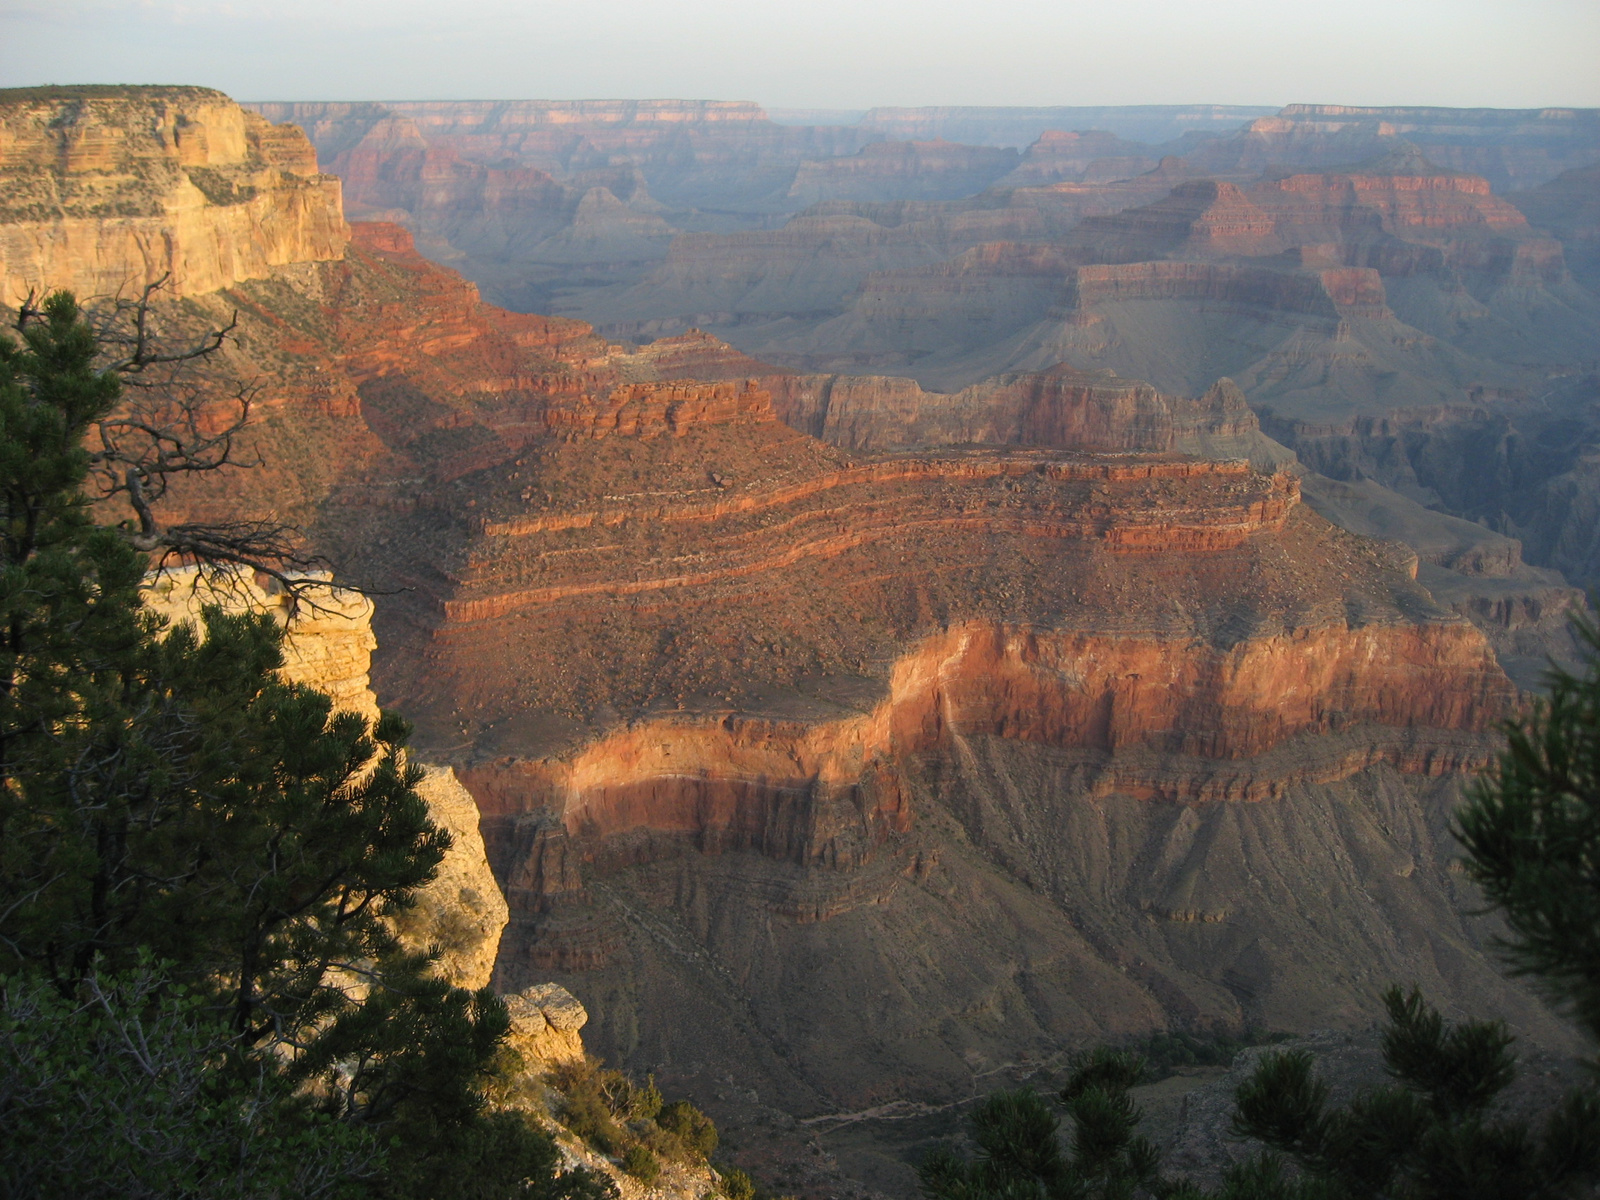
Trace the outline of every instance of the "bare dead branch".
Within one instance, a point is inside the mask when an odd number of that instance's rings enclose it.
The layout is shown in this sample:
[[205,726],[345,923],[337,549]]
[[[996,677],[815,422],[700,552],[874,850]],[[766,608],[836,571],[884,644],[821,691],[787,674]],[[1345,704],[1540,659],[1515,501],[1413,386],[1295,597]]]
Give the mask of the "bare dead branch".
[[[155,528],[153,532],[129,533],[134,546],[151,554],[154,570],[159,571],[175,566],[199,565],[217,569],[205,580],[205,586],[227,590],[231,569],[266,578],[291,598],[294,607],[317,612],[333,612],[327,603],[331,578],[330,564],[324,557],[303,552],[297,528],[265,520],[210,524],[183,524]],[[334,590],[366,594],[360,588],[339,584]]]
[[238,311],[234,310],[228,323],[220,329],[210,329],[187,345],[174,349],[152,329],[153,300],[170,281],[170,272],[145,284],[136,300],[116,295],[100,311],[95,330],[102,349],[112,348],[113,352],[105,368],[119,373],[129,387],[149,386],[139,377],[151,367],[176,365],[204,360],[220,349],[238,325]]

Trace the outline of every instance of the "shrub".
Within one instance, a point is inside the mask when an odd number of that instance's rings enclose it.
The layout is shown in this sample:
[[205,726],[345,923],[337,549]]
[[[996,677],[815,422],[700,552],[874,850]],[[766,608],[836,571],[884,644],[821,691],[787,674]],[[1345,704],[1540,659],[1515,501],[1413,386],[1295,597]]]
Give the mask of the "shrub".
[[562,1083],[564,1097],[557,1114],[559,1120],[576,1135],[596,1150],[609,1155],[619,1154],[629,1139],[611,1112],[595,1074],[590,1074]]
[[622,1120],[647,1120],[655,1118],[661,1110],[663,1101],[652,1074],[643,1086],[635,1084],[619,1071],[603,1070],[596,1073],[595,1079],[608,1108],[615,1117]]
[[719,1190],[726,1200],[755,1200],[757,1192],[756,1186],[750,1175],[738,1168],[731,1168],[721,1173]]
[[1145,1071],[1140,1082],[1154,1082],[1167,1078],[1183,1067],[1228,1067],[1241,1050],[1256,1046],[1273,1044],[1286,1040],[1290,1035],[1248,1029],[1237,1035],[1215,1031],[1192,1032],[1180,1030],[1155,1032],[1131,1048],[1145,1060]]
[[675,1136],[688,1150],[702,1158],[708,1158],[715,1152],[718,1142],[718,1132],[713,1121],[687,1100],[678,1100],[662,1106],[656,1116],[657,1125]]
[[655,1154],[642,1144],[636,1143],[628,1147],[623,1157],[622,1166],[625,1172],[647,1184],[654,1182],[661,1173],[661,1165]]

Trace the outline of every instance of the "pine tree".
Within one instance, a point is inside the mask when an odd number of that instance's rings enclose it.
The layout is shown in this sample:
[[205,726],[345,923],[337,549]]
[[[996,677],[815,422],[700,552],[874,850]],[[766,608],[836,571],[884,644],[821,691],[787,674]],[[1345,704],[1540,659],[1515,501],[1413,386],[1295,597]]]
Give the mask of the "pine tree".
[[1269,1150],[1228,1175],[1217,1200],[1380,1200],[1389,1196],[1423,1200],[1551,1200],[1583,1194],[1600,1172],[1600,1095],[1590,1088],[1571,1091],[1537,1125],[1494,1113],[1493,1104],[1517,1076],[1511,1036],[1502,1022],[1473,1020],[1449,1024],[1416,993],[1393,988],[1384,996],[1389,1019],[1381,1044],[1385,1065],[1395,1084],[1365,1089],[1342,1108],[1328,1106],[1328,1086],[1314,1075],[1312,1057],[1304,1051],[1269,1052],[1237,1093],[1233,1133],[1263,1142]]
[[978,1148],[978,1157],[967,1161],[947,1148],[933,1153],[918,1167],[923,1193],[931,1200],[1118,1200],[1157,1185],[1157,1156],[1154,1146],[1135,1132],[1142,1115],[1128,1093],[1143,1072],[1144,1061],[1136,1055],[1101,1049],[1080,1060],[1056,1099],[1072,1123],[1071,1147],[1064,1145],[1059,1134],[1060,1119],[1052,1103],[1032,1089],[994,1092],[978,1104],[970,1119],[971,1135]]
[[1581,677],[1561,668],[1549,673],[1549,696],[1536,702],[1528,719],[1508,727],[1509,743],[1494,772],[1481,781],[1457,817],[1458,836],[1464,848],[1466,869],[1504,919],[1510,932],[1503,945],[1516,972],[1531,978],[1571,1012],[1596,1045],[1600,1047],[1600,629],[1580,619],[1574,629],[1587,651],[1588,670]]
[[[268,617],[205,611],[200,625],[166,629],[140,605],[140,584],[149,560],[138,527],[97,524],[83,485],[92,464],[85,439],[119,404],[117,373],[96,368],[96,340],[71,296],[58,293],[22,322],[20,344],[0,335],[0,966],[8,1003],[0,1043],[0,1194],[135,1195],[93,1173],[94,1158],[75,1153],[73,1113],[103,1112],[112,1093],[79,1086],[94,1074],[116,1079],[139,1042],[106,1030],[162,1029],[168,1059],[187,1063],[196,1088],[180,1093],[195,1129],[233,1131],[194,1160],[211,1166],[149,1195],[285,1194],[226,1187],[224,1177],[252,1154],[261,1180],[291,1177],[296,1160],[368,1162],[335,1184],[382,1196],[543,1196],[582,1188],[583,1178],[557,1176],[554,1147],[518,1113],[489,1114],[484,1090],[510,1022],[493,992],[466,993],[435,977],[426,956],[405,953],[387,921],[430,878],[449,845],[414,789],[421,773],[406,762],[404,721],[333,712],[327,696],[280,680],[282,634]],[[171,1129],[134,1131],[131,1144],[165,1144]],[[29,1168],[44,1168],[48,1186],[20,1183]],[[276,1176],[260,1157],[272,1145],[282,1157]],[[318,1160],[308,1137],[333,1155]]]

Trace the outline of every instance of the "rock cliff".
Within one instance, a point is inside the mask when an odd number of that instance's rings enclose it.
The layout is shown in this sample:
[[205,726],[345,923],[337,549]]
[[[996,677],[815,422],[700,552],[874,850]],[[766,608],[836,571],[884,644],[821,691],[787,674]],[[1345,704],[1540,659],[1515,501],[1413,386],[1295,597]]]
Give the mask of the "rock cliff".
[[[230,611],[268,612],[285,630],[283,678],[330,695],[336,711],[352,711],[372,721],[380,716],[377,700],[370,688],[368,670],[376,641],[371,628],[373,604],[361,594],[332,586],[320,588],[299,604],[275,586],[270,590],[243,576],[211,576],[189,568],[163,571],[151,577],[144,592],[146,605],[171,623],[197,622],[202,606],[216,604]],[[433,880],[417,893],[415,906],[399,915],[395,924],[403,940],[418,951],[437,950],[439,974],[453,984],[475,990],[489,984],[508,913],[505,898],[488,867],[476,803],[449,767],[427,766],[418,788],[435,823],[450,834],[452,843]]]
[[641,169],[652,191],[671,203],[713,207],[761,200],[787,187],[801,160],[853,153],[876,137],[850,128],[779,126],[752,102],[692,100],[622,100],[554,101],[522,100],[497,102],[449,101],[391,102],[383,106],[315,103],[254,105],[273,121],[290,121],[305,127],[319,147],[334,150],[357,141],[375,122],[392,115],[408,120],[429,144],[481,165],[510,162],[562,176],[630,164]]
[[778,413],[790,425],[849,450],[881,450],[928,446],[978,444],[1051,447],[1091,451],[1183,452],[1206,458],[1252,458],[1263,464],[1287,459],[1259,434],[1259,425],[1238,387],[1223,379],[1197,399],[1167,396],[1138,381],[1125,381],[1108,372],[1088,373],[1062,366],[1037,374],[999,376],[952,394],[925,391],[912,380],[898,377],[773,375],[762,380],[773,393]]
[[1591,290],[1600,290],[1600,165],[1568,170],[1536,189],[1507,196],[1527,218],[1530,224],[1548,232],[1561,241],[1569,267]]
[[298,128],[274,126],[217,92],[196,88],[84,88],[0,90],[0,170],[5,172],[5,198],[0,210],[0,288],[8,305],[29,293],[68,288],[83,296],[137,293],[144,285],[164,276],[173,295],[207,294],[242,280],[266,277],[276,266],[340,258],[346,238],[337,178],[318,174],[315,152]]
[[[1447,815],[1519,698],[1479,629],[1413,578],[1417,556],[1336,528],[1301,501],[1301,479],[1280,460],[1230,452],[1260,437],[1230,385],[1175,388],[1071,370],[1041,370],[943,394],[901,381],[792,377],[696,334],[642,349],[610,341],[580,322],[494,310],[466,281],[420,257],[403,228],[361,224],[342,259],[292,265],[162,310],[175,325],[240,312],[227,369],[270,380],[252,440],[268,469],[179,486],[169,502],[184,514],[287,514],[375,596],[374,692],[416,721],[418,755],[451,767],[481,811],[485,853],[507,894],[510,920],[493,968],[501,991],[559,982],[589,1011],[590,1046],[701,1098],[742,1139],[759,1090],[791,1121],[900,1100],[937,1104],[968,1095],[1003,1065],[1166,1026],[1362,1024],[1389,978],[1414,979],[1445,1001],[1506,1014],[1531,1038],[1559,1042],[1561,1030],[1533,998],[1498,974],[1451,857]],[[1041,244],[990,254],[991,265],[1078,289],[1058,322],[1087,336],[1116,309],[1157,302],[1233,322],[1252,294],[1330,339],[1372,315],[1377,268],[1252,261],[1237,255],[1094,264]],[[356,653],[308,657],[351,681],[366,667]],[[478,923],[425,936],[470,941],[496,922],[487,906]],[[443,779],[441,803],[470,825],[461,795]],[[488,960],[481,937],[460,978]],[[439,907],[461,913],[461,879]]]
[[588,1020],[587,1010],[570,992],[556,984],[539,984],[506,996],[505,1001],[511,1017],[510,1045],[522,1055],[529,1066],[554,1066],[583,1062],[585,1053],[580,1031]]

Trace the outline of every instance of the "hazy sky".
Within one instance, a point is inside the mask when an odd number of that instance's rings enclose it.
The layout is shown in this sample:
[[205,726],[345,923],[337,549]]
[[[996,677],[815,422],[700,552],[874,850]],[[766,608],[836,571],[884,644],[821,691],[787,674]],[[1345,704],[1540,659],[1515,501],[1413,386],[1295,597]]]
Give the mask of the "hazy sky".
[[1511,106],[1600,105],[1600,0],[958,0],[425,0],[0,0],[0,86],[79,82],[193,83],[214,86],[242,99],[342,99],[679,97],[755,99],[771,106],[857,108],[880,104],[1121,104],[1198,102],[1276,104],[1296,101]]

